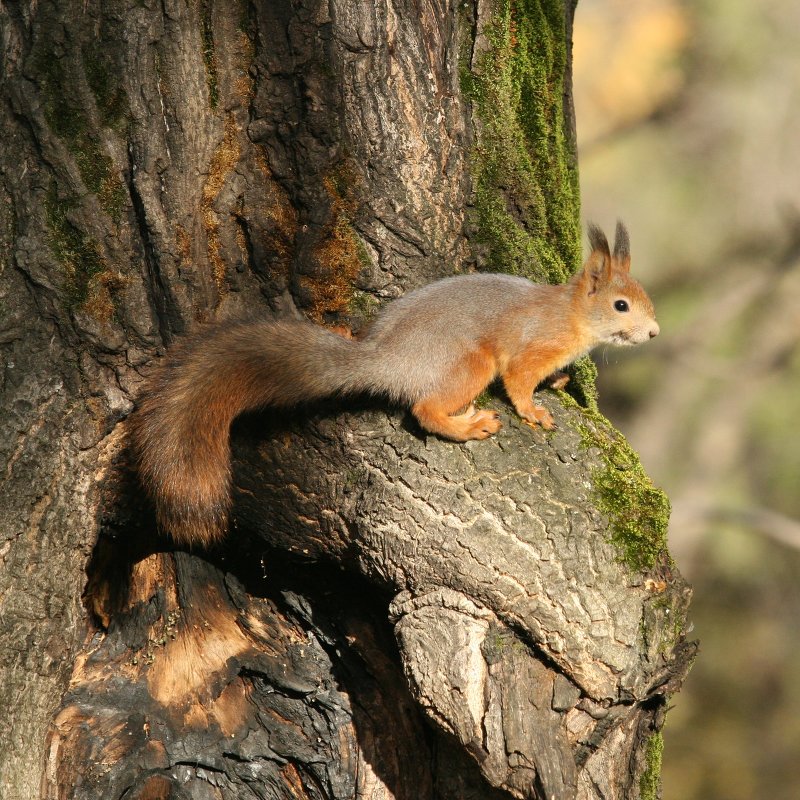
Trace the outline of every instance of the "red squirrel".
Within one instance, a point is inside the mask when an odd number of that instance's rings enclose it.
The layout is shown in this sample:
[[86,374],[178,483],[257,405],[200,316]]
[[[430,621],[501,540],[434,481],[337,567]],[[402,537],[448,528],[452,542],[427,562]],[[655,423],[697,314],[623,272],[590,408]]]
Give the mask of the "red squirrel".
[[470,274],[446,278],[416,290],[389,304],[360,339],[348,339],[308,321],[277,319],[221,323],[177,344],[150,380],[131,419],[132,449],[142,484],[155,503],[159,527],[181,545],[213,546],[225,535],[230,505],[230,424],[241,412],[270,406],[286,407],[336,394],[371,393],[408,406],[424,430],[458,442],[489,437],[502,427],[495,410],[476,410],[472,400],[498,376],[520,418],[549,430],[555,425],[548,411],[532,402],[532,392],[542,380],[600,344],[635,345],[659,334],[651,301],[639,283],[630,277],[629,236],[622,222],[617,224],[613,254],[601,229],[589,226],[591,252],[582,270],[564,285],[546,285],[503,274]]

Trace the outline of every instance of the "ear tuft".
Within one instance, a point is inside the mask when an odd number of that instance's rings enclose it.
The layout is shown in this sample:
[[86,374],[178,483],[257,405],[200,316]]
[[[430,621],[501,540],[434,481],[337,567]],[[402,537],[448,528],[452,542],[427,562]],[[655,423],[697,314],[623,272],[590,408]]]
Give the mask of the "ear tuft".
[[598,226],[593,223],[588,223],[588,231],[589,241],[592,248],[592,252],[598,252],[610,258],[611,255],[609,245],[606,237],[603,231]]
[[630,244],[629,235],[627,229],[622,221],[618,219],[616,227],[614,249],[614,259],[621,262],[630,259]]

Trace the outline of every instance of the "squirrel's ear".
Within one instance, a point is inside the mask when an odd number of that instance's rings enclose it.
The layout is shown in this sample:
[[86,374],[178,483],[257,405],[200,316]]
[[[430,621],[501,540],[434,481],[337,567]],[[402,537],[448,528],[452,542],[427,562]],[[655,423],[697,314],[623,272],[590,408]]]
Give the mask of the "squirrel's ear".
[[616,268],[626,273],[630,271],[631,262],[629,234],[623,222],[618,219],[616,229],[613,256]]
[[608,283],[611,277],[611,257],[598,251],[593,251],[590,255],[583,268],[580,275],[579,281],[584,285],[585,293],[590,296],[595,294],[601,286]]
[[601,228],[595,224],[590,222],[587,227],[588,229],[588,235],[593,254],[597,252],[603,253],[605,255],[610,256],[610,248],[606,237]]
[[610,281],[612,269],[612,260],[608,242],[602,230],[591,222],[588,226],[589,239],[592,249],[580,275],[580,280],[585,286],[587,295],[594,295],[600,286]]

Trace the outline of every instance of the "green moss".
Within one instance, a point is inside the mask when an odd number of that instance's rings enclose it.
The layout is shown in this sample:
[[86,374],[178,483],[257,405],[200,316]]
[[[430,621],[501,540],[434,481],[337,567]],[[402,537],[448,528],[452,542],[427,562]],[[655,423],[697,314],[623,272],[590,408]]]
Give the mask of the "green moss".
[[92,281],[107,272],[107,265],[101,254],[98,243],[74,226],[69,220],[67,215],[76,205],[75,201],[59,199],[56,193],[53,189],[48,195],[45,205],[46,216],[50,234],[50,245],[54,254],[64,269],[64,291],[65,303],[68,308],[77,308],[86,303],[89,298]]
[[37,63],[37,73],[42,76],[43,104],[46,119],[53,133],[64,141],[75,160],[87,189],[97,193],[106,170],[102,160],[108,157],[101,153],[96,141],[89,134],[89,127],[83,111],[74,101],[74,92],[70,91],[69,82],[61,59],[54,58],[50,59],[40,58]]
[[568,390],[580,404],[593,411],[598,411],[598,395],[596,383],[598,373],[595,362],[588,356],[584,356],[570,367],[571,381],[568,386]]
[[[36,73],[40,78],[42,99],[45,118],[53,133],[62,140],[72,156],[87,190],[97,196],[102,207],[115,223],[119,223],[128,201],[127,192],[110,157],[102,148],[98,134],[92,130],[84,110],[79,106],[62,58],[57,58],[39,52],[34,57]],[[99,80],[95,72],[93,80]],[[87,72],[87,80],[91,81]]]
[[573,144],[566,129],[563,103],[564,75],[567,64],[566,36],[562,3],[533,0],[496,0],[493,18],[484,30],[489,46],[477,56],[472,70],[467,67],[468,57],[462,60],[462,89],[471,100],[480,123],[472,163],[476,189],[475,202],[478,239],[487,248],[486,267],[553,283],[563,282],[579,265],[581,256],[578,183]]
[[[370,321],[377,313],[380,307],[379,301],[372,295],[366,292],[356,289],[353,292],[349,305],[349,314],[359,320],[365,323]],[[359,241],[360,248],[359,252],[363,249],[366,255],[364,245]]]
[[126,188],[115,172],[110,170],[102,182],[98,194],[98,198],[101,206],[116,225],[120,225],[124,212],[128,205],[128,193]]
[[645,753],[646,767],[640,778],[639,786],[640,794],[640,800],[658,800],[661,781],[661,773],[664,744],[663,735],[659,730],[652,734],[648,740]]
[[112,78],[112,72],[104,61],[102,56],[98,51],[98,42],[92,42],[84,46],[82,53],[84,69],[88,84],[94,95],[99,114],[104,125],[116,130],[120,129],[127,120],[128,116],[127,97],[121,84]]
[[606,466],[593,475],[598,508],[609,516],[611,524],[611,540],[620,550],[626,563],[633,569],[638,571],[654,568],[659,558],[667,554],[667,529],[670,511],[669,501],[665,494],[651,483],[635,454],[621,435],[608,433],[597,440]]
[[488,632],[481,646],[481,652],[487,664],[491,665],[499,663],[512,652],[516,651],[523,651],[527,649],[524,643],[509,629],[493,626]]
[[618,548],[622,560],[634,571],[652,570],[661,559],[669,559],[667,547],[667,531],[670,512],[669,500],[662,490],[654,486],[644,470],[636,454],[624,438],[598,411],[582,408],[571,398],[562,391],[561,398],[565,405],[574,407],[584,418],[585,422],[578,425],[584,448],[598,448],[603,465],[593,472],[594,500],[599,510],[608,516],[611,542]]
[[329,211],[328,220],[311,255],[314,267],[301,281],[312,302],[308,309],[310,316],[318,321],[329,319],[335,320],[337,315],[357,310],[359,302],[364,303],[367,298],[355,290],[353,285],[359,273],[371,264],[371,259],[352,222],[359,208],[359,191],[356,174],[349,182],[342,178],[348,168],[340,164],[332,168],[321,180],[329,201]]
[[487,386],[473,401],[473,405],[479,409],[483,409],[491,407],[495,398],[489,388]]
[[[16,208],[11,198],[4,188],[0,188],[0,275],[12,261],[12,255],[18,232],[18,222]],[[0,320],[8,315],[7,308],[0,299]]]

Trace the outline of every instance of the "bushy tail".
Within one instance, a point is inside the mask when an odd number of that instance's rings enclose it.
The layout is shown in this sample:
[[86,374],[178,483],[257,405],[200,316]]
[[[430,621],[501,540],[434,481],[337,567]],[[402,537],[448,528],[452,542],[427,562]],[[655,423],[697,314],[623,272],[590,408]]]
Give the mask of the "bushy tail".
[[368,345],[343,338],[311,323],[296,321],[259,321],[222,324],[177,345],[151,380],[131,419],[132,447],[141,482],[155,503],[158,525],[179,544],[209,546],[221,540],[227,530],[231,479],[229,431],[232,420],[243,412],[270,405],[283,406],[317,399],[343,391],[358,391],[365,388],[364,374],[369,368]]

